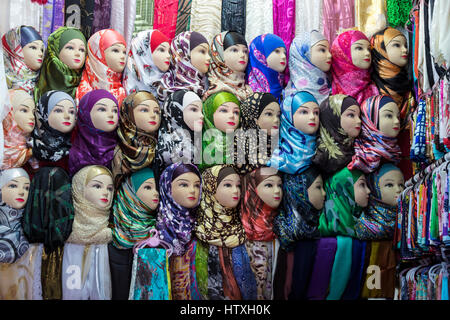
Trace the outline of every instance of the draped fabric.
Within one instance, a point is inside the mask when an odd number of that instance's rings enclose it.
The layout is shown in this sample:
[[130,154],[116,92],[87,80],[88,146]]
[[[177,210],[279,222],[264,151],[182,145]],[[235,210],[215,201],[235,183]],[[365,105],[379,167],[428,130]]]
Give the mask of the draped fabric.
[[[450,27],[450,21],[447,14],[450,10],[450,2],[443,0],[436,0],[434,6],[430,31],[430,43],[431,53],[436,63],[441,66],[446,63],[447,67],[450,63],[450,33],[446,32]],[[408,15],[403,15],[403,17],[409,18],[409,12]]]
[[273,33],[274,28],[273,25],[273,0],[246,0],[246,19],[245,36],[248,43],[252,42],[258,35],[269,33]]
[[45,45],[49,36],[53,31],[52,28],[53,13],[54,7],[54,0],[48,0],[46,4],[44,5],[43,6],[43,12],[41,30],[42,39],[44,42]]
[[85,1],[77,0],[65,0],[65,25],[69,27],[74,27],[80,29],[86,38],[89,39],[92,34],[92,29],[94,18],[95,0],[83,0]]
[[246,0],[224,0],[222,2],[221,25],[221,32],[225,31],[232,30],[244,35],[246,34]]
[[[257,292],[257,287],[258,283],[255,278],[251,265],[250,256],[244,244],[243,244],[232,249],[222,247],[221,249],[224,253],[226,251],[231,252],[231,260],[234,278],[236,282],[241,295],[241,300],[256,300],[258,291]],[[225,274],[225,270],[223,268],[222,272]],[[269,273],[272,270],[268,269]],[[267,294],[270,295],[271,291]]]
[[408,21],[411,10],[413,5],[411,0],[386,0],[387,19],[390,25],[394,27],[398,26],[402,26]]
[[182,0],[178,1],[178,8],[177,15],[176,28],[175,35],[177,35],[182,32],[189,31],[190,29],[191,10],[192,0]]
[[[8,1],[7,0],[8,4],[4,4],[5,1],[2,1],[2,13],[5,12],[4,21],[2,18],[1,30],[1,34],[5,33],[9,30],[13,28],[21,26],[21,25],[32,26],[42,34],[40,29],[41,23],[40,19],[41,19],[43,12],[43,6],[37,3],[34,3],[28,0],[19,0],[12,2]],[[20,19],[16,19],[16,17],[20,17]]]
[[178,5],[178,0],[154,0],[154,13],[153,28],[160,30],[164,34],[171,40],[175,37],[177,21]]
[[221,20],[222,0],[213,0],[206,2],[202,0],[192,0],[191,8],[191,12],[190,31],[195,31],[200,33],[206,37],[208,44],[212,42],[213,37],[221,32]]
[[386,0],[356,0],[354,6],[355,4],[355,26],[369,38],[376,32],[387,27]]
[[92,24],[91,34],[95,34],[97,32],[101,30],[110,28],[111,16],[111,9],[112,1],[110,0],[94,0],[95,4],[94,11],[94,16]]
[[275,266],[272,262],[273,258],[273,245],[272,241],[255,241],[247,240],[245,243],[245,247],[247,251],[251,268],[255,277],[257,294],[256,299],[261,300],[272,300],[272,294],[273,290],[272,285],[272,271]]
[[323,0],[323,31],[326,38],[332,43],[336,37],[338,32],[343,29],[350,28],[354,27],[355,23],[354,20],[354,12],[355,0]]
[[0,96],[4,97],[0,102],[0,168],[3,163],[5,144],[4,146],[5,138],[3,127],[3,121],[8,114],[12,108],[8,90],[6,82],[6,77],[4,65],[3,54],[0,54]]
[[346,289],[347,283],[350,277],[351,268],[352,264],[352,238],[338,235],[337,237],[337,250],[335,256],[330,279],[329,291],[326,300],[339,300]]
[[220,247],[215,246],[213,245],[209,245],[207,263],[207,296],[209,300],[225,300],[223,284],[223,279],[220,267],[219,254]]
[[136,16],[136,0],[130,0],[126,1],[118,0],[111,0],[110,28],[115,30],[124,36],[127,44],[129,44],[131,40],[134,29],[134,23]]
[[321,33],[323,33],[323,1],[310,1],[296,0],[295,5],[295,15],[296,13],[295,21],[295,34],[298,35],[303,32],[308,32],[312,30],[317,30]]

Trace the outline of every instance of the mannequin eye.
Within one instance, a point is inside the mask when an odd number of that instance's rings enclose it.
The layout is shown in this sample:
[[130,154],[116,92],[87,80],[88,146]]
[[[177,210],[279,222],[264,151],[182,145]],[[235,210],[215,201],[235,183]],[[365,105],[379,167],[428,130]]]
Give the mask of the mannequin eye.
[[229,111],[225,108],[221,108],[220,107],[219,112],[226,113]]
[[22,108],[21,107],[20,112],[27,113],[28,111],[28,109],[26,108]]
[[61,113],[64,111],[60,108],[55,108],[54,111],[56,113]]
[[266,112],[265,115],[269,117],[272,117],[273,115],[273,113],[271,112]]
[[85,52],[85,48],[81,47],[80,49],[79,47],[79,51],[83,52],[84,53]]
[[309,114],[308,113],[308,111],[304,109],[301,109],[300,114],[305,115]]
[[156,114],[159,115],[161,112],[159,108],[156,108],[152,111]]
[[113,192],[114,188],[111,186],[106,189],[110,192]]
[[99,189],[102,187],[98,184],[95,184],[91,186],[94,188]]
[[193,112],[198,112],[199,110],[199,108],[195,107],[191,107],[189,110]]
[[393,118],[394,117],[390,114],[386,114],[385,117],[389,119]]
[[74,109],[70,109],[69,112],[69,114],[74,115],[76,114],[76,111]]
[[248,49],[247,48],[243,50],[244,55],[245,54],[248,54]]
[[152,187],[147,185],[147,186],[144,187],[145,190],[152,190]]
[[12,183],[7,187],[12,189],[14,188],[17,188],[17,184]]
[[265,184],[265,187],[270,188],[274,187],[273,186],[273,184],[272,183],[269,183]]
[[116,107],[114,108],[113,108],[112,112],[117,114],[118,112],[118,108]]
[[65,47],[65,49],[72,50],[74,49],[73,46],[69,45]]
[[196,183],[195,185],[195,189],[196,188],[200,189],[200,183]]
[[318,111],[320,110],[316,110],[313,112],[315,113],[313,114],[318,116],[320,112]]
[[364,49],[360,46],[356,46],[355,49],[356,50],[360,51]]
[[388,183],[384,186],[391,188],[394,186],[392,183]]
[[27,191],[29,191],[30,187],[29,186],[25,186],[24,189]]
[[241,112],[237,110],[233,112],[235,115],[239,115],[240,113]]
[[227,188],[231,188],[231,183],[225,183],[224,186],[225,187]]

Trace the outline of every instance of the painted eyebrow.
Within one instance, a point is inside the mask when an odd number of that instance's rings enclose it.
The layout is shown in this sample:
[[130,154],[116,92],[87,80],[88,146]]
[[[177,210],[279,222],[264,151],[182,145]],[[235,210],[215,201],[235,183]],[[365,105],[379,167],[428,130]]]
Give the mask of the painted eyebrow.
[[264,111],[270,111],[275,112],[272,108],[269,108]]
[[31,108],[29,106],[22,104],[18,105],[20,106],[25,107],[27,108]]
[[93,179],[90,181],[94,181],[103,185],[104,183],[100,181]]
[[176,181],[182,181],[189,182],[189,180],[185,179],[176,179]]
[[317,46],[319,46],[327,48],[328,47],[322,44],[317,44]]
[[395,113],[391,110],[385,109],[387,110],[382,110],[382,112],[386,112]]

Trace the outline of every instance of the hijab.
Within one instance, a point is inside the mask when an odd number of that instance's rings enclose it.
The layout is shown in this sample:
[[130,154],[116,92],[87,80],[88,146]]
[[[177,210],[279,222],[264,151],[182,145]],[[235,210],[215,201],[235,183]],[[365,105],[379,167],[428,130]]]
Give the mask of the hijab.
[[9,89],[22,89],[26,91],[30,94],[33,94],[34,88],[39,76],[39,71],[34,71],[27,66],[24,59],[23,51],[23,47],[32,42],[38,40],[42,40],[42,39],[38,32],[31,26],[23,26],[10,29],[2,38],[4,62],[6,79]]
[[349,170],[358,169],[368,173],[372,172],[378,168],[382,159],[396,163],[400,162],[401,150],[397,143],[397,138],[389,137],[385,135],[378,129],[379,123],[379,111],[386,104],[394,101],[390,96],[378,95],[368,98],[361,106],[361,114],[362,126],[360,135],[355,141],[355,154],[352,159],[352,161],[348,166]]
[[293,117],[297,109],[302,105],[308,102],[318,103],[313,95],[305,91],[301,91],[288,97],[283,102],[281,109],[281,125],[279,145],[274,151],[272,157],[268,163],[268,166],[274,167],[283,172],[291,174],[296,174],[300,173],[308,167],[311,163],[316,150],[316,135],[305,134],[294,126]]
[[316,153],[313,158],[313,162],[316,166],[320,166],[323,172],[331,174],[341,169],[351,162],[354,151],[354,139],[347,134],[341,126],[341,117],[347,108],[353,105],[360,105],[353,97],[340,94],[332,95],[321,103],[320,108],[320,124],[318,142]]
[[278,35],[267,33],[254,38],[252,41],[249,48],[249,62],[247,68],[247,76],[248,84],[254,92],[268,92],[273,94],[278,99],[280,99],[282,93],[284,78],[284,74],[276,71],[270,68],[267,63],[267,59],[272,52],[277,48],[282,47],[286,49],[286,47],[282,39]]
[[23,256],[30,246],[24,234],[21,223],[23,213],[24,209],[15,209],[7,205],[2,198],[1,189],[11,180],[21,177],[25,177],[29,179],[29,176],[27,172],[21,168],[15,168],[9,169],[0,172],[0,263],[13,263]]
[[35,112],[36,120],[36,124],[32,133],[33,141],[33,156],[39,160],[56,162],[68,155],[71,147],[71,132],[65,134],[51,127],[48,122],[49,115],[57,103],[63,100],[69,100],[76,109],[77,107],[72,97],[66,93],[61,91],[52,90],[45,93],[39,100],[37,111]]
[[219,184],[225,177],[231,174],[238,173],[229,165],[217,165],[207,169],[202,173],[203,187],[201,200],[197,215],[195,230],[197,238],[214,246],[233,248],[243,244],[245,240],[245,232],[239,217],[239,205],[234,208],[228,208],[224,207],[216,200],[215,195]]
[[224,53],[227,48],[233,45],[242,44],[247,47],[247,43],[242,35],[233,31],[225,31],[215,36],[211,44],[211,55],[212,59],[210,71],[208,72],[209,87],[208,91],[204,94],[203,99],[205,99],[213,93],[221,91],[228,91],[232,93],[241,101],[247,98],[252,93],[252,89],[246,83],[245,72],[237,72],[232,70],[225,64],[224,57]]
[[342,33],[333,41],[331,49],[332,59],[331,71],[332,75],[332,94],[343,94],[352,96],[361,104],[365,99],[378,94],[378,90],[371,80],[370,75],[370,69],[365,70],[359,68],[353,64],[351,54],[351,45],[358,40],[365,40],[369,41],[365,35],[361,32],[356,30],[349,30]]
[[308,196],[308,189],[320,174],[317,168],[312,166],[300,174],[295,175],[283,174],[283,198],[279,210],[279,214],[274,218],[273,229],[278,238],[281,247],[287,251],[293,251],[298,241],[305,239],[316,239],[319,235],[318,229],[319,221],[319,211],[311,203]]
[[189,209],[181,206],[173,199],[172,192],[172,183],[179,175],[190,172],[196,174],[200,179],[200,190],[202,189],[202,178],[196,166],[191,164],[184,164],[179,162],[170,165],[162,172],[159,183],[160,189],[160,201],[156,227],[160,234],[161,239],[169,243],[173,246],[173,254],[180,256],[185,253],[192,238],[192,231],[195,221],[195,211],[200,201],[202,192],[200,191],[199,198],[198,202],[194,208]]
[[76,70],[71,69],[59,59],[59,54],[66,43],[73,39],[80,39],[86,44],[86,39],[79,29],[68,27],[60,27],[49,36],[47,52],[44,58],[43,64],[41,71],[34,93],[36,103],[44,93],[51,90],[56,90],[65,92],[74,98],[76,93],[77,88],[81,79],[82,69]]
[[145,90],[150,91],[156,98],[157,94],[157,84],[161,79],[164,73],[158,69],[153,60],[152,54],[159,45],[165,42],[171,43],[169,39],[160,30],[145,30],[136,34],[131,41],[131,45],[126,66],[123,77],[123,85],[128,96],[132,92]]
[[164,101],[168,94],[180,89],[186,89],[192,91],[198,95],[203,96],[205,88],[206,75],[197,70],[190,61],[190,55],[192,50],[197,46],[203,43],[209,44],[208,43],[205,37],[199,33],[194,31],[187,31],[179,34],[172,40],[170,48],[171,54],[171,59],[169,69],[162,77],[158,90],[158,98],[160,101]]
[[76,135],[69,153],[69,172],[72,177],[77,171],[86,166],[95,164],[109,167],[114,155],[114,149],[117,143],[117,135],[116,130],[109,132],[102,131],[94,127],[91,118],[90,113],[94,105],[101,99],[106,98],[113,100],[118,105],[116,98],[110,93],[102,88],[88,93],[80,100],[78,111],[78,119],[76,129],[77,135]]
[[312,94],[320,104],[329,96],[330,92],[331,84],[326,73],[320,69],[311,62],[311,50],[314,45],[323,40],[327,40],[318,30],[313,30],[310,32],[302,32],[293,39],[289,53],[290,79],[284,91],[284,96],[287,97],[290,95],[299,91],[306,91]]
[[91,166],[87,166],[78,171],[73,177],[72,182],[72,194],[74,209],[74,218],[72,232],[67,240],[68,243],[73,243],[86,245],[93,244],[108,244],[112,239],[112,230],[108,227],[109,217],[111,205],[105,208],[100,208],[90,201],[85,198],[85,189],[88,183],[97,176],[106,175],[112,176],[111,172],[106,167],[95,165]]
[[95,32],[90,38],[88,42],[87,54],[85,65],[80,82],[76,91],[76,97],[78,101],[87,93],[96,89],[104,89],[112,93],[119,103],[119,108],[121,105],[123,100],[126,96],[125,90],[122,85],[122,73],[114,72],[107,64],[105,54],[105,50],[115,44],[123,44],[126,49],[127,45],[125,39],[120,33],[112,29],[106,29]]

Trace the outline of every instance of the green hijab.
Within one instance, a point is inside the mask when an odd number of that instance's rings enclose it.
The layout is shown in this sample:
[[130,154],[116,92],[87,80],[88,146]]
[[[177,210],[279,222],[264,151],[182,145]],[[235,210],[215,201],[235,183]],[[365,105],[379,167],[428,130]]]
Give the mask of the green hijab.
[[52,90],[63,91],[75,98],[75,93],[81,79],[83,68],[76,70],[72,70],[59,59],[59,53],[66,43],[73,39],[80,39],[86,44],[86,40],[81,31],[75,28],[67,27],[60,27],[49,36],[47,52],[44,59],[39,78],[34,93],[35,102],[37,103],[42,95],[48,91]]
[[361,215],[363,208],[357,205],[355,201],[354,188],[354,183],[363,175],[362,171],[356,170],[351,171],[346,167],[345,167],[326,180],[324,187],[327,196],[324,207],[319,218],[319,231],[322,237],[326,237],[339,235],[346,236],[355,236],[355,224],[359,216]]

